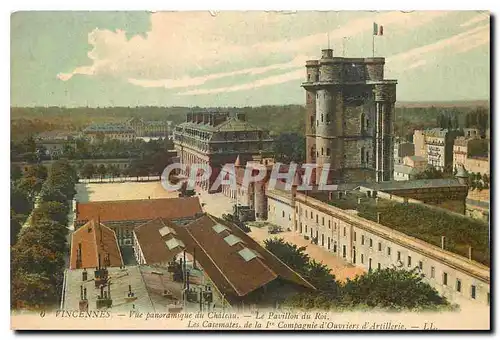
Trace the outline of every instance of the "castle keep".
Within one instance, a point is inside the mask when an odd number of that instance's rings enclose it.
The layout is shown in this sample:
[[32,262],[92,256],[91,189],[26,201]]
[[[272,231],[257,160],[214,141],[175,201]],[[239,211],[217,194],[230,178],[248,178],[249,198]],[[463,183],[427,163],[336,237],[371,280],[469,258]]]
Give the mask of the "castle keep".
[[[306,131],[307,163],[316,163],[319,170],[325,164],[330,164],[328,183],[368,181],[384,181],[391,180],[393,175],[393,125],[395,112],[396,90],[397,80],[384,80],[384,70],[385,58],[351,58],[333,57],[333,49],[323,49],[321,60],[310,60],[306,62],[307,78],[301,85],[306,91]],[[317,174],[316,183],[320,180]]]

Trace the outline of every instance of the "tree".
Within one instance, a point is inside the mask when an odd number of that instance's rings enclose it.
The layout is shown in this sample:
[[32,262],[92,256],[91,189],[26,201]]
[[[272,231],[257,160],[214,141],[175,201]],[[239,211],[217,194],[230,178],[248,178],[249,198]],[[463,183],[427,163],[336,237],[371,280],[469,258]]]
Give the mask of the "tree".
[[299,163],[303,163],[305,160],[305,139],[302,135],[295,133],[282,133],[274,137],[274,142],[273,146],[275,159],[280,162],[287,163],[294,162]]
[[100,164],[97,169],[97,173],[99,176],[102,182],[102,179],[106,176],[107,172],[106,166],[104,164]]
[[112,178],[113,179],[120,176],[120,170],[117,166],[113,164],[109,164],[107,168],[107,172]]
[[83,167],[81,172],[81,176],[87,179],[90,179],[95,175],[96,171],[96,170],[93,164],[91,163],[86,163]]
[[27,168],[25,175],[25,177],[34,177],[39,180],[44,181],[45,181],[48,175],[48,171],[46,167],[41,164],[35,164],[37,165],[32,165]]
[[414,176],[415,179],[441,179],[446,177],[446,174],[442,171],[438,170],[434,167],[430,165],[424,171],[419,173]]
[[22,225],[21,221],[25,219],[25,215],[21,215],[14,213],[16,212],[12,209],[11,208],[10,215],[10,238],[11,246],[15,244],[17,240],[19,232],[21,231]]
[[39,221],[46,219],[54,221],[59,223],[63,225],[67,225],[68,221],[68,211],[67,206],[63,203],[55,201],[43,201],[37,208],[33,210],[31,218],[31,223],[35,224]]
[[37,309],[57,304],[59,294],[58,287],[50,280],[50,273],[32,273],[21,270],[13,272],[11,290],[11,308],[24,308]]
[[37,220],[35,224],[23,230],[16,245],[21,248],[28,248],[37,245],[43,246],[55,253],[63,254],[67,251],[66,238],[68,230],[64,225],[50,220],[45,219],[41,220]]
[[268,239],[264,241],[265,248],[272,253],[291,268],[298,271],[305,271],[305,269],[309,263],[310,259],[309,255],[305,253],[306,247],[298,247],[294,244],[285,242],[283,238],[275,238],[271,239]]
[[59,189],[48,185],[47,186],[43,186],[39,196],[41,201],[44,202],[58,202],[63,204],[66,205],[68,204],[67,200],[68,200],[67,196]]
[[419,273],[417,268],[410,271],[404,269],[386,268],[387,269],[376,270],[357,277],[353,280],[348,280],[342,289],[342,303],[348,306],[364,305],[372,307],[395,309],[428,309],[448,305],[446,298],[440,296],[436,290],[427,283],[423,282],[423,276]]
[[11,208],[18,214],[28,214],[32,208],[32,203],[29,198],[29,193],[22,189],[12,184],[11,189]]
[[11,170],[10,177],[12,181],[16,181],[20,179],[23,175],[21,168],[18,165],[11,163]]
[[57,273],[61,273],[61,270],[64,266],[64,257],[63,253],[58,253],[43,245],[39,244],[35,244],[27,248],[16,245],[12,248],[11,261],[11,265],[14,272],[21,270],[31,273],[35,273],[53,275]]

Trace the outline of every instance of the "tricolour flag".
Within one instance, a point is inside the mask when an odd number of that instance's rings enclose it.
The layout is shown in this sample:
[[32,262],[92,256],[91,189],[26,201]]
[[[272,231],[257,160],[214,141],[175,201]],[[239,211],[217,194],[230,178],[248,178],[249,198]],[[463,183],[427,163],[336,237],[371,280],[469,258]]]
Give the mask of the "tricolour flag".
[[377,35],[382,36],[383,34],[383,27],[381,24],[380,27],[377,23],[373,23],[373,35]]

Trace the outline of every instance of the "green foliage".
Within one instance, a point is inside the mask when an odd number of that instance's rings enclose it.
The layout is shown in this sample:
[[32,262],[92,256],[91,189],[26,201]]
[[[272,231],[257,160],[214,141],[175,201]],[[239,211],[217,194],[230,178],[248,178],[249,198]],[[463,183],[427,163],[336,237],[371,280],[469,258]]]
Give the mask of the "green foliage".
[[51,274],[44,274],[28,272],[21,270],[14,271],[11,280],[11,307],[15,309],[18,308],[42,309],[47,305],[55,305],[58,301],[58,287],[52,283]]
[[430,164],[425,170],[415,175],[414,178],[415,180],[420,179],[436,179],[449,178],[453,176],[453,174],[449,172],[446,172],[438,170]]
[[20,167],[16,165],[11,163],[11,170],[10,175],[11,181],[15,181],[14,182],[22,178],[23,174]]
[[423,275],[419,274],[417,268],[410,271],[403,269],[387,268],[369,272],[345,283],[342,290],[342,305],[351,306],[365,305],[369,307],[395,310],[404,309],[429,309],[439,306],[444,306],[448,304],[446,298],[440,296],[436,290],[428,284],[422,281]]
[[274,147],[274,156],[277,162],[281,162],[287,164],[292,162],[301,163],[305,163],[305,137],[296,133],[282,133],[276,136],[273,136],[274,140],[273,149]]
[[14,183],[11,186],[11,208],[18,214],[28,214],[32,207],[32,203],[30,197],[30,193],[25,190],[24,188],[20,187]]
[[29,225],[20,230],[17,222],[13,218],[19,200],[16,191],[20,189],[14,185],[11,218],[11,229],[17,230],[15,243],[11,248],[12,291],[12,307],[17,308],[39,308],[45,306],[50,306],[58,302],[62,283],[65,263],[64,256],[67,250],[67,216],[69,209],[69,202],[75,193],[74,185],[77,179],[76,171],[65,159],[54,162],[47,175],[41,167],[34,167],[27,174],[33,178],[46,178],[41,187],[39,205],[32,213]]
[[310,257],[305,251],[306,247],[298,247],[294,244],[286,242],[281,238],[272,238],[264,241],[265,248],[294,270],[299,272],[308,272],[308,266],[310,261]]
[[265,247],[272,253],[316,287],[318,290],[293,295],[284,302],[286,306],[303,309],[352,309],[361,307],[394,310],[427,310],[450,307],[447,300],[438,294],[436,290],[422,280],[423,276],[418,273],[417,269],[409,271],[402,269],[388,268],[367,273],[343,284],[336,281],[334,276],[326,266],[313,260],[305,253],[305,247],[298,247],[281,239],[274,238],[265,240]]
[[54,221],[62,224],[66,226],[68,222],[67,213],[68,210],[66,205],[60,202],[56,201],[43,201],[37,208],[33,210],[31,220],[32,224],[37,223],[37,222],[45,219]]

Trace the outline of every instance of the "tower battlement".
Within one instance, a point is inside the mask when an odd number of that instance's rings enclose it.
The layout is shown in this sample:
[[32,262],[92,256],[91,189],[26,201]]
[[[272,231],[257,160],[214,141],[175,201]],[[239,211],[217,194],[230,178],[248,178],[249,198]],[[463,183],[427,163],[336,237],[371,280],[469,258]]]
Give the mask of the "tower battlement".
[[394,106],[396,99],[396,89],[397,81],[384,79],[385,57],[355,58],[334,57],[332,49],[322,49],[320,60],[307,60],[306,65],[306,80],[301,86],[306,90],[306,131],[307,163],[315,163],[320,167],[329,164],[330,168],[329,182],[336,183],[358,181],[383,181],[392,179],[393,128]]

